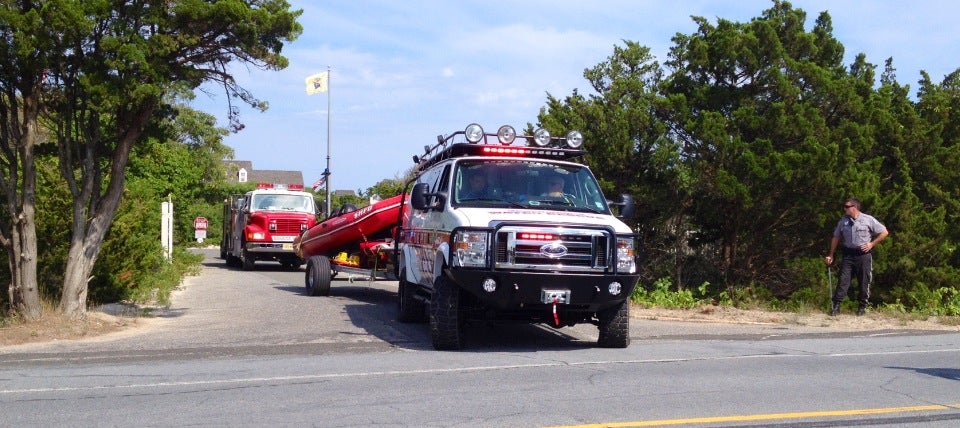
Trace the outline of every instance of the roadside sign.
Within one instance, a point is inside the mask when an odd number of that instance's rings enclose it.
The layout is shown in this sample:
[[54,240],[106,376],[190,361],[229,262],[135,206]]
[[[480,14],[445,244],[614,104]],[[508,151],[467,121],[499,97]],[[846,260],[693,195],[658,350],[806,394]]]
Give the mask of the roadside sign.
[[194,222],[194,228],[197,230],[207,230],[208,226],[208,222],[206,218],[204,217],[197,217]]

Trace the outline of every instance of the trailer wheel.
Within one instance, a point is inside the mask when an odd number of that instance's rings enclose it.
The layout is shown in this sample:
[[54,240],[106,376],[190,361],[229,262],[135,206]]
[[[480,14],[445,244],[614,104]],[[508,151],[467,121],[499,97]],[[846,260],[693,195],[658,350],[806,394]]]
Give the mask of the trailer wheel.
[[417,285],[411,283],[406,280],[405,271],[401,273],[398,283],[398,321],[405,323],[416,323],[426,321],[426,305],[422,302],[417,300],[415,296]]
[[629,301],[626,300],[616,305],[598,312],[597,315],[599,322],[599,329],[598,346],[608,348],[626,348],[630,345],[629,328],[630,308]]
[[305,277],[305,285],[307,294],[314,296],[328,296],[330,291],[331,275],[330,261],[326,256],[318,255],[313,256],[308,259]]
[[430,302],[430,313],[429,320],[432,342],[435,349],[440,350],[461,350],[464,344],[463,335],[463,322],[460,305],[460,288],[442,274],[434,281],[434,287]]

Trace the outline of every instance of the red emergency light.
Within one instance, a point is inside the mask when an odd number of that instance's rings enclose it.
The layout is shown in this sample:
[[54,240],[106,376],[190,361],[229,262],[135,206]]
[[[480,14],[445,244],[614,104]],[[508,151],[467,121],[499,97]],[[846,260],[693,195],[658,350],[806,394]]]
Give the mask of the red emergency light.
[[519,238],[523,240],[553,241],[558,239],[557,235],[549,233],[542,233],[524,232],[519,234]]
[[285,184],[263,183],[257,183],[256,188],[258,190],[272,189],[298,191],[302,191],[305,187],[301,184]]

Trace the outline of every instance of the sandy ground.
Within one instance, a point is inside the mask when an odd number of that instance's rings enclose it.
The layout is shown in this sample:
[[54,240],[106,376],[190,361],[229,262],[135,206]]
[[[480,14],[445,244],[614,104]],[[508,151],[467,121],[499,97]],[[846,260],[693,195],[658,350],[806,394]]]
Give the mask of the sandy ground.
[[730,307],[716,306],[703,306],[686,310],[651,308],[639,308],[635,306],[631,311],[632,317],[653,320],[711,323],[754,324],[777,324],[801,326],[820,327],[829,330],[880,330],[899,329],[960,331],[960,317],[947,317],[941,318],[933,317],[921,318],[904,315],[896,316],[870,311],[863,316],[857,316],[852,313],[846,312],[834,317],[830,316],[825,313],[809,313],[773,312],[757,310],[743,310]]

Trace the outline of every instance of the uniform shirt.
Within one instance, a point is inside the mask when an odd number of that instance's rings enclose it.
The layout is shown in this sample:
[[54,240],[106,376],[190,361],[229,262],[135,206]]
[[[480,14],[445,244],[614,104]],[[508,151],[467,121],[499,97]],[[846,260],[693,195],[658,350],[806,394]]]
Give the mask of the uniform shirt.
[[872,216],[862,213],[861,212],[856,220],[849,216],[844,216],[839,222],[833,234],[834,237],[842,237],[841,241],[844,247],[852,249],[858,249],[863,245],[868,243],[876,236],[886,230],[885,226]]

